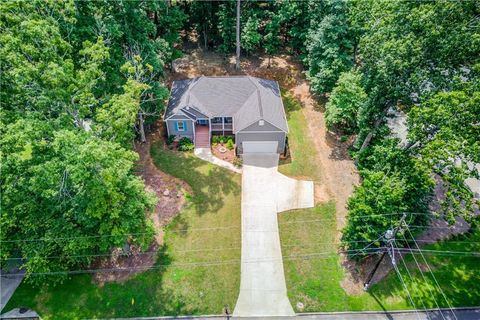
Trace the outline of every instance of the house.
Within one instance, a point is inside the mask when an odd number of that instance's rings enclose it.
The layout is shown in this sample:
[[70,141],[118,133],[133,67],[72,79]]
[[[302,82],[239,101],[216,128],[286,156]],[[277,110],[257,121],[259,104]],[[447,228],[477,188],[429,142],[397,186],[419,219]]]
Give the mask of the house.
[[197,78],[174,81],[171,90],[171,96],[164,117],[168,134],[178,137],[188,137],[194,142],[196,148],[209,148],[212,135],[234,135],[237,150],[237,154],[247,153],[280,153],[284,152],[288,128],[287,121],[279,87],[276,81],[262,79],[249,76],[211,77],[202,76]]

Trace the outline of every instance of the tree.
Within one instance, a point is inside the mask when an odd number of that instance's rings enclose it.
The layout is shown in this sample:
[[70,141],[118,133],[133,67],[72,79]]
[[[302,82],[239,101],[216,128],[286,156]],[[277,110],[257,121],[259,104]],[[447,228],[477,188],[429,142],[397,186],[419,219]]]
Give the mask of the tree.
[[271,56],[277,54],[279,51],[281,43],[280,40],[280,20],[278,16],[272,15],[270,19],[267,23],[265,29],[266,33],[264,37],[264,42],[265,52],[268,56],[268,67],[270,67],[271,61]]
[[259,27],[259,20],[256,16],[252,16],[248,18],[248,19],[245,25],[242,30],[242,37],[241,35],[242,40],[241,47],[244,48],[247,53],[251,53],[257,49],[262,37],[258,31]]
[[[346,226],[343,231],[342,239],[344,247],[351,249],[361,249],[368,243],[376,240],[401,219],[403,213],[407,214],[406,222],[420,226],[426,225],[429,219],[428,206],[434,183],[430,175],[429,167],[416,158],[413,157],[409,150],[399,148],[397,139],[386,138],[372,148],[369,153],[362,153],[360,161],[360,174],[363,180],[361,185],[355,188],[353,195],[348,199],[348,217]],[[381,241],[377,241],[370,247],[374,248],[382,245]],[[362,254],[354,256],[361,258]]]
[[[443,204],[443,213],[453,222],[455,216],[461,215],[468,220],[472,219],[474,200],[472,191],[465,184],[465,179],[472,177],[478,177],[478,173],[473,164],[480,163],[480,81],[476,76],[472,81],[462,82],[453,91],[437,93],[420,105],[413,107],[409,114],[408,121],[410,143],[415,146],[413,150],[418,158],[422,160],[433,172],[441,177],[447,188],[446,198]],[[480,204],[477,199],[477,206]]]
[[[138,155],[126,148],[134,136],[134,126],[139,113],[153,110],[157,113],[162,104],[155,102],[157,98],[163,100],[157,79],[149,78],[151,74],[160,75],[163,65],[161,52],[147,51],[167,43],[150,40],[151,33],[136,33],[129,42],[122,38],[130,29],[116,29],[117,24],[110,19],[114,16],[123,23],[145,19],[147,13],[130,2],[120,8],[113,2],[80,3],[75,7],[73,3],[39,2],[1,2],[0,7],[2,33],[0,37],[0,51],[2,55],[0,150],[2,158],[2,169],[0,174],[2,211],[1,216],[2,266],[10,259],[20,259],[27,273],[67,271],[71,269],[88,267],[96,253],[107,255],[111,249],[130,243],[146,246],[151,242],[153,230],[146,215],[154,203],[154,197],[146,191],[142,180],[133,174],[133,167]],[[127,53],[136,52],[137,44],[144,56],[138,63],[122,70],[118,64],[130,57]],[[132,46],[112,47],[113,39]],[[108,13],[112,6],[119,10],[108,17]],[[150,86],[139,80],[149,80],[154,84]],[[41,278],[30,278],[39,282]]]
[[[90,264],[95,254],[107,254],[112,247],[120,247],[127,243],[136,243],[145,247],[153,240],[153,229],[145,217],[145,211],[151,209],[155,202],[153,195],[145,193],[143,182],[132,173],[134,163],[137,158],[136,154],[122,148],[117,144],[94,137],[87,132],[77,129],[70,130],[59,129],[47,122],[30,118],[28,113],[24,118],[3,127],[1,141],[2,163],[1,179],[2,191],[1,235],[2,243],[2,263],[13,257],[21,256],[26,259],[23,264],[29,278],[29,273],[66,271]],[[30,280],[40,282],[42,278],[34,277]],[[32,242],[27,239],[38,239]]]
[[317,94],[323,94],[331,91],[341,73],[347,71],[352,67],[353,41],[349,31],[348,19],[346,14],[347,2],[342,0],[330,0],[325,3],[325,7],[322,11],[323,17],[319,24],[315,19],[311,19],[311,25],[306,42],[307,55],[304,61],[308,65],[307,78],[310,79],[312,91]]
[[333,90],[329,100],[326,105],[326,109],[325,116],[326,124],[330,129],[335,126],[340,127],[350,132],[354,131],[356,129],[357,121],[357,113],[367,103],[367,96],[360,83],[361,79],[360,74],[349,71],[341,74]]
[[365,122],[360,126],[359,146],[368,134],[374,132],[390,107],[400,105],[408,108],[415,103],[420,103],[425,98],[439,91],[451,89],[454,77],[464,75],[464,70],[476,62],[480,53],[479,38],[479,29],[471,25],[478,13],[478,8],[473,1],[452,2],[448,1],[424,2],[411,2],[407,3],[398,1],[384,2],[373,1],[367,6],[358,6],[354,14],[360,16],[357,27],[363,31],[359,43],[360,70],[363,75],[365,89],[369,97],[369,107],[365,114]]
[[218,50],[225,55],[231,51],[235,46],[236,33],[235,8],[233,0],[220,3],[218,14],[218,28],[220,36],[222,43],[218,46]]

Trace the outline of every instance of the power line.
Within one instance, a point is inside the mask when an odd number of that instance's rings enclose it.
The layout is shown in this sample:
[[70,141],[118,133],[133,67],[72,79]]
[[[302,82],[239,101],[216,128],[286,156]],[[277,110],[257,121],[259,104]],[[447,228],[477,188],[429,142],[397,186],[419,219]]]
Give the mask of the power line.
[[[401,260],[403,264],[409,278],[412,283],[414,282],[414,280],[410,272],[404,259],[403,258],[399,259]],[[421,298],[420,301],[422,305],[426,315],[428,319],[432,319],[431,318],[428,313],[426,306],[423,300]],[[395,238],[394,237],[393,243],[396,244]]]
[[[113,268],[86,269],[78,270],[50,271],[52,272],[36,272],[28,273],[29,276],[34,275],[59,275],[76,274],[87,273],[110,272],[140,271],[146,271],[152,269],[156,269],[171,266],[210,266],[237,263],[250,263],[269,262],[289,260],[306,259],[317,257],[318,258],[332,256],[336,256],[338,252],[318,252],[316,253],[312,253],[300,255],[294,255],[281,258],[264,259],[242,260],[235,259],[233,260],[225,260],[203,261],[181,263],[163,264],[155,264],[154,266],[144,267]],[[370,249],[364,248],[363,249],[349,250],[345,250],[345,253],[350,252],[355,252],[361,250],[368,250],[377,251],[384,248],[374,248]],[[22,274],[8,274],[12,276],[20,275]]]
[[[421,274],[422,277],[425,282],[426,283],[432,297],[437,307],[437,308],[441,315],[444,320],[446,320],[444,315],[436,299],[435,298],[433,291],[430,287],[427,282],[427,280],[415,256],[416,255],[412,255],[416,265]],[[406,242],[407,246],[411,249],[406,238],[404,234],[402,232],[402,236]],[[405,268],[407,268],[406,263],[404,262],[405,266]],[[405,260],[403,258],[402,260],[403,262]]]
[[[450,303],[446,297],[435,276],[431,268],[426,259],[421,251],[420,252],[420,253],[424,262],[427,266],[427,267],[439,290],[446,302],[454,317],[454,318],[458,320],[456,316]],[[410,230],[409,226],[405,224],[406,229],[410,235],[417,249],[421,249],[420,248],[413,235]]]

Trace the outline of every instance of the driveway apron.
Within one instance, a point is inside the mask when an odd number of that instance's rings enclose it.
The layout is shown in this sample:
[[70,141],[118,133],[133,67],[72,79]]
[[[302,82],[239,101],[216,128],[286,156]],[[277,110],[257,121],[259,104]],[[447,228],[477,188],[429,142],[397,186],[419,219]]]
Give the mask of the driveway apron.
[[277,213],[283,211],[292,209],[314,207],[313,182],[309,181],[301,181],[286,177],[277,171],[279,155],[262,153],[260,154],[243,154],[242,197],[241,211],[242,217],[242,248],[240,293],[234,311],[234,316],[285,316],[294,315],[293,309],[288,299],[287,294],[278,229]]

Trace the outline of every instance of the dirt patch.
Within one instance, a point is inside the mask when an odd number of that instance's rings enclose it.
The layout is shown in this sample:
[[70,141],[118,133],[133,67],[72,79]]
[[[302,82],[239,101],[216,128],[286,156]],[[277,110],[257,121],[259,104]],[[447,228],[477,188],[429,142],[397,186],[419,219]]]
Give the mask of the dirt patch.
[[159,246],[155,243],[147,250],[143,252],[138,246],[128,246],[128,254],[122,248],[118,248],[113,251],[109,259],[105,260],[98,260],[92,265],[92,269],[120,270],[122,271],[103,272],[95,273],[93,279],[101,287],[106,283],[115,281],[116,282],[121,282],[126,280],[138,273],[147,270],[153,266],[156,260]]
[[167,174],[159,170],[154,164],[150,154],[150,148],[156,142],[165,137],[160,133],[164,132],[163,123],[159,121],[155,126],[151,134],[147,135],[147,143],[136,143],[134,149],[139,155],[139,160],[137,163],[136,174],[144,180],[146,189],[155,193],[158,199],[158,201],[153,211],[150,215],[154,225],[156,234],[154,243],[145,251],[133,245],[126,245],[126,248],[116,248],[108,259],[99,259],[92,264],[93,269],[126,269],[126,271],[114,272],[103,272],[95,274],[94,280],[101,285],[107,282],[127,280],[136,273],[142,272],[152,267],[156,260],[158,251],[163,244],[163,227],[174,217],[180,212],[185,203],[185,198],[183,194],[191,192],[190,186],[183,181]]

